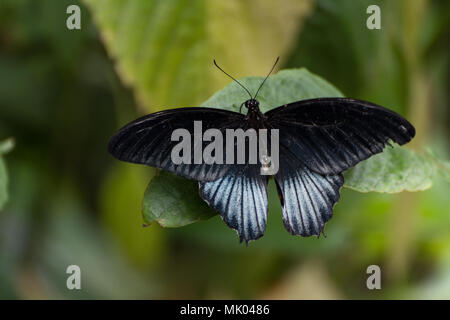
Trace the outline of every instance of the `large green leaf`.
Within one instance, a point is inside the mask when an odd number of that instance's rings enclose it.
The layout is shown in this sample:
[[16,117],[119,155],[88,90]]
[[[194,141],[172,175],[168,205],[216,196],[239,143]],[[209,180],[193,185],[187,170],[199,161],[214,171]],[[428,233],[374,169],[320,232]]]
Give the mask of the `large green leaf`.
[[[405,190],[414,191],[428,189],[431,185],[431,178],[434,173],[434,167],[429,160],[413,151],[400,147],[389,149],[361,163],[346,175],[346,186],[362,192],[372,191],[393,193]],[[188,224],[211,216],[212,210],[198,197],[198,188],[196,183],[167,173],[162,173],[151,181],[145,194],[144,201],[144,218],[147,223],[157,220],[161,225],[174,227]],[[294,101],[312,98],[325,97],[338,97],[342,96],[339,90],[323,79],[305,69],[292,69],[281,71],[269,78],[258,96],[261,109],[265,112],[280,105]],[[237,111],[244,100],[249,99],[245,92],[237,83],[231,83],[215,94],[201,106]],[[251,92],[255,92],[263,77],[247,77],[239,80]]]
[[2,155],[10,151],[13,147],[14,143],[12,139],[7,139],[7,140],[0,142],[0,209],[4,206],[8,199],[8,175],[5,163],[3,159]]
[[263,74],[269,69],[276,56],[285,55],[293,44],[304,16],[310,11],[311,1],[286,0],[281,2],[275,2],[271,0],[251,0],[247,1],[233,0],[132,0],[83,0],[91,10],[110,55],[116,60],[118,72],[126,83],[133,87],[139,100],[147,111],[154,111],[172,106],[196,106],[227,82],[227,78],[212,65],[214,58],[233,74]]

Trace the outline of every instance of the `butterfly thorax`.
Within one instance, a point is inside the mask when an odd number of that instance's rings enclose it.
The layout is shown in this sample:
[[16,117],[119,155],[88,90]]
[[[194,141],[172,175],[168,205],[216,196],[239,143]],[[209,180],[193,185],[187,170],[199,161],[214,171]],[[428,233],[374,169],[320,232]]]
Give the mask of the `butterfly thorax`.
[[250,99],[245,102],[245,106],[248,110],[247,113],[246,118],[249,122],[251,127],[258,128],[259,128],[261,123],[264,118],[264,116],[261,112],[259,108],[259,103],[260,102],[255,99]]

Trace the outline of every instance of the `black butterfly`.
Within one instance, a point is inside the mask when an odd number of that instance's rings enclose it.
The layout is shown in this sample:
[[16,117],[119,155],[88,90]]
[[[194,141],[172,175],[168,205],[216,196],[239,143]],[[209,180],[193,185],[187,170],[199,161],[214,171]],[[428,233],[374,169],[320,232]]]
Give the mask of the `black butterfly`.
[[298,101],[278,107],[262,114],[256,97],[267,76],[262,83],[254,97],[236,80],[230,76],[249,93],[251,98],[243,103],[248,110],[246,115],[239,113],[213,108],[185,108],[162,111],[142,117],[126,125],[113,136],[108,147],[110,153],[119,160],[153,166],[187,178],[199,181],[200,196],[219,213],[228,226],[238,231],[240,242],[254,240],[262,236],[266,226],[268,207],[267,188],[268,176],[260,174],[261,163],[253,164],[195,164],[193,158],[190,164],[175,165],[171,160],[171,150],[179,142],[170,140],[173,129],[184,128],[193,134],[193,121],[203,121],[203,132],[210,128],[216,128],[223,132],[227,129],[269,128],[279,130],[279,169],[274,177],[281,202],[284,226],[291,234],[305,236],[320,235],[327,221],[332,217],[333,207],[340,197],[340,189],[344,182],[342,172],[375,154],[380,153],[391,140],[402,146],[415,136],[415,129],[408,121],[393,111],[369,102],[345,98],[322,98]]

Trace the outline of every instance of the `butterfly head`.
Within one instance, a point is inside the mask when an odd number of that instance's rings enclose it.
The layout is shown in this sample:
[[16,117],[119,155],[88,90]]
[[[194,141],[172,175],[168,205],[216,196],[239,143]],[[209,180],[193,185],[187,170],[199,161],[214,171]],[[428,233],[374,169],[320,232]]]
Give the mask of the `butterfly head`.
[[241,105],[239,109],[239,113],[240,113],[243,105],[248,109],[248,113],[260,114],[259,106],[259,102],[256,99],[260,90],[263,86],[267,79],[274,69],[279,60],[278,56],[271,70],[270,71],[264,79],[258,88],[254,96],[250,93],[250,92],[244,85],[229,74],[226,72],[217,64],[215,60],[214,61],[214,65],[225,74],[232,79],[240,86],[245,90],[250,97],[250,99],[246,101],[242,104]]
[[245,107],[251,111],[255,111],[259,110],[259,101],[253,98],[248,100],[245,103]]

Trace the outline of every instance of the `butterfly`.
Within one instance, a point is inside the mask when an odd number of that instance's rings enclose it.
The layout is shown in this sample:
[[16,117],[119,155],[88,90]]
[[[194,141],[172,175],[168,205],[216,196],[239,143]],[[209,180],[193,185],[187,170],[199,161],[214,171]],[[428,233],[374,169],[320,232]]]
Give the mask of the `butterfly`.
[[[200,107],[166,110],[144,116],[133,121],[121,128],[110,140],[108,150],[117,159],[133,163],[149,165],[198,182],[200,195],[214,210],[218,211],[226,224],[238,233],[240,242],[247,242],[260,238],[264,233],[267,221],[268,207],[267,185],[269,177],[274,178],[282,209],[282,218],[285,228],[292,234],[306,237],[323,233],[325,223],[333,216],[333,208],[340,198],[340,190],[344,183],[343,171],[380,152],[392,141],[400,145],[407,143],[415,136],[415,129],[408,121],[395,112],[370,102],[347,98],[320,98],[298,101],[283,105],[264,113],[260,112],[257,94],[275,67],[278,59],[254,96],[239,82],[214,63],[222,71],[246,90],[250,98],[242,104],[247,110],[246,114],[213,108]],[[196,120],[202,122],[202,133],[213,128],[223,133],[231,129],[264,129],[277,130],[279,137],[279,170],[272,176],[261,174],[261,167],[267,164],[258,159],[257,163],[249,163],[249,151],[245,150],[245,163],[225,164],[195,161],[193,153],[188,156],[190,160],[176,165],[172,159],[172,150],[179,143],[170,138],[175,129],[185,129],[193,138]],[[201,141],[201,147],[207,147],[208,141]]]

